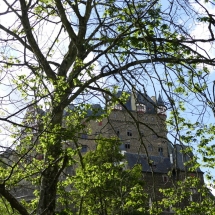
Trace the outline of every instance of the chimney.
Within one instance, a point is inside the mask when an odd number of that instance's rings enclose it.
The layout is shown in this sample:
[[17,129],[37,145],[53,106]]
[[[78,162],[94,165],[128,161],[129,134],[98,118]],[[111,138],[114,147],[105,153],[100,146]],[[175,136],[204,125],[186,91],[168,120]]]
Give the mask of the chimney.
[[151,98],[156,104],[156,98],[157,97],[153,96]]
[[136,103],[137,95],[136,90],[134,86],[132,86],[131,99],[131,109],[132,111],[136,111]]

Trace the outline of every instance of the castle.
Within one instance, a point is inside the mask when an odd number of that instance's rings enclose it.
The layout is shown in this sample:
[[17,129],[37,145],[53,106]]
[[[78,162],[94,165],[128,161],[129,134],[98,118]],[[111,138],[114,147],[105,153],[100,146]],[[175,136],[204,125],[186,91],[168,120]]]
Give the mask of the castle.
[[[90,120],[88,123],[91,129],[91,133],[85,132],[87,133],[82,132],[79,137],[79,143],[81,147],[81,152],[86,153],[87,151],[96,149],[96,144],[95,140],[99,134],[105,137],[118,137],[121,143],[120,148],[121,151],[125,156],[127,162],[128,168],[132,168],[137,163],[141,165],[143,177],[146,184],[146,191],[149,195],[149,205],[153,200],[158,200],[162,198],[159,188],[165,188],[172,187],[175,181],[180,180],[184,180],[186,174],[192,176],[199,177],[204,184],[203,173],[199,168],[194,172],[187,172],[187,167],[183,164],[192,158],[192,153],[186,155],[180,151],[185,148],[183,145],[174,145],[170,143],[167,137],[166,116],[166,106],[160,94],[157,99],[153,97],[150,98],[147,94],[138,92],[130,92],[126,102],[121,104],[116,102],[109,116],[98,121],[96,120]],[[98,104],[92,105],[92,109],[87,111],[86,119],[94,114],[92,110],[98,115],[103,113],[103,108]],[[200,198],[194,187],[193,190],[193,194],[190,198],[193,200]],[[36,110],[31,106],[25,116],[31,114]],[[33,197],[27,197],[28,193],[27,190],[24,196],[23,191],[18,195],[31,199]],[[43,159],[43,155],[36,154],[36,159]],[[164,214],[169,214],[173,213],[171,209],[167,209]],[[119,91],[116,95],[118,98],[122,95],[123,91]],[[37,126],[38,121],[33,121],[31,126]],[[73,142],[68,143],[68,147],[74,147]],[[38,111],[40,115],[46,114],[41,110]],[[74,109],[74,105],[70,105],[69,109]]]
[[[142,172],[144,180],[146,184],[146,191],[149,195],[149,205],[154,201],[162,200],[162,195],[159,191],[160,188],[169,188],[175,186],[177,181],[184,181],[186,176],[197,177],[204,183],[203,172],[198,168],[192,172],[188,171],[188,167],[183,165],[193,157],[193,153],[186,153],[182,152],[186,147],[180,144],[173,145],[167,138],[166,115],[167,108],[160,94],[157,99],[153,95],[150,99],[149,95],[138,92],[130,92],[126,102],[121,104],[116,102],[109,116],[98,121],[94,120],[90,120],[88,123],[91,129],[91,133],[81,133],[79,141],[82,153],[86,153],[87,151],[96,149],[96,144],[95,140],[99,134],[105,137],[118,137],[121,143],[120,148],[121,152],[125,155],[125,159],[127,162],[128,168],[132,168],[136,164],[140,164],[142,167]],[[196,188],[191,187],[192,194],[188,201],[201,201],[201,197],[198,193]],[[91,107],[97,115],[102,114],[104,109],[98,104],[96,104]],[[92,110],[88,110],[86,118],[93,115]],[[169,214],[173,213],[169,207],[163,214]],[[119,91],[116,95],[118,98],[122,95],[123,91]],[[182,208],[187,203],[185,202],[181,204]]]

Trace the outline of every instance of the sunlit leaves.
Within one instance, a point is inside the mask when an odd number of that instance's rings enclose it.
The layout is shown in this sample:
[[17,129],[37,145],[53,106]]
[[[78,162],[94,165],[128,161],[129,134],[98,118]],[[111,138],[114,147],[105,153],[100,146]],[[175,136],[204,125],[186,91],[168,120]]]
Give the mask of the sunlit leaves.
[[[213,212],[211,213],[214,203],[213,197],[211,195],[209,189],[205,187],[207,186],[202,185],[199,178],[197,177],[185,177],[187,178],[183,181],[177,182],[175,188],[171,188],[163,190],[159,190],[163,193],[164,197],[161,202],[158,203],[166,208],[172,208],[170,209],[176,213],[173,214],[182,214],[184,215],[196,213],[204,215],[205,214],[214,214]],[[201,195],[202,196],[198,198],[198,200],[195,198],[199,195]],[[192,199],[196,199],[194,202]],[[177,206],[180,204],[180,207]]]
[[[125,213],[129,213],[130,210],[135,214],[146,210],[145,207],[146,195],[143,190],[143,182],[141,182],[141,167],[137,165],[131,170],[126,170],[126,164],[119,150],[119,145],[121,144],[116,138],[109,139],[100,137],[97,148],[94,152],[88,152],[84,157],[84,167],[79,167],[76,172],[76,175],[72,177],[68,177],[70,184],[74,184],[75,190],[71,191],[71,195],[75,197],[73,201],[78,207],[80,199],[83,198],[82,207],[80,205],[80,210],[85,211],[83,212],[89,214],[112,213],[116,214]],[[102,205],[106,205],[103,209]]]

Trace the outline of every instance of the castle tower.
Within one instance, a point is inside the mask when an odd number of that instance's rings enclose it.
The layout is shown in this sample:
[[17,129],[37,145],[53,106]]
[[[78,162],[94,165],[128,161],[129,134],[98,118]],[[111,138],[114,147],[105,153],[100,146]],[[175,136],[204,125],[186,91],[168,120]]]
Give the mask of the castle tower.
[[[128,94],[130,95],[124,105],[119,103],[114,106],[112,111],[108,119],[103,119],[103,125],[105,125],[105,128],[101,129],[102,127],[97,124],[96,126],[95,122],[90,123],[92,124],[96,133],[100,132],[99,129],[103,131],[102,135],[109,137],[114,136],[118,136],[121,142],[121,150],[126,151],[130,153],[145,154],[156,156],[164,157],[168,157],[167,141],[165,120],[166,118],[166,108],[160,94],[157,101],[155,97],[151,98],[146,94],[134,90]],[[123,91],[118,91],[116,96],[119,97],[122,95]]]

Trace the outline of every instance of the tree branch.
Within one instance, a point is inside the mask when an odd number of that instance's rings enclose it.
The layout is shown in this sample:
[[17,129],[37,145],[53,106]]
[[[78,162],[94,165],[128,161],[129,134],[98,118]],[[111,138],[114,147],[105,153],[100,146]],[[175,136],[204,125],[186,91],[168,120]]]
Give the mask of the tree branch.
[[26,209],[14,196],[10,194],[10,192],[5,189],[5,184],[0,184],[0,193],[10,204],[12,208],[17,210],[21,215],[29,215],[28,211]]
[[24,28],[28,41],[30,45],[31,46],[34,53],[38,59],[38,60],[43,68],[48,78],[53,79],[51,80],[56,80],[56,76],[54,72],[52,70],[47,60],[42,53],[32,33],[31,26],[29,21],[27,8],[25,0],[19,0],[20,2],[22,14],[21,18],[22,24]]

